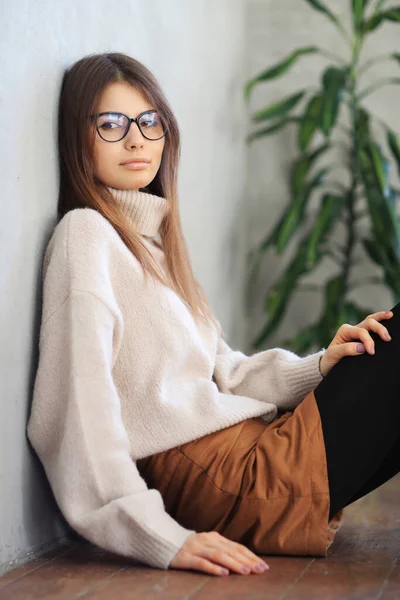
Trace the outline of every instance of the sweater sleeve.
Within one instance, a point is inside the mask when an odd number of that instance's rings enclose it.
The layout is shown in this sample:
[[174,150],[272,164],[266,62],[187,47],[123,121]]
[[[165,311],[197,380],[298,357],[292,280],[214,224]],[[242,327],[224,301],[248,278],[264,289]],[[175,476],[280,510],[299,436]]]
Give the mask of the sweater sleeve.
[[193,531],[183,528],[166,512],[162,497],[158,490],[148,488],[130,455],[130,444],[121,416],[120,399],[112,377],[113,348],[121,334],[120,318],[105,303],[90,292],[72,289],[60,307],[41,325],[39,363],[35,383],[33,402],[27,430],[28,437],[42,463],[59,507],[70,526],[88,540],[101,548],[136,559],[154,567],[167,568],[173,557]]
[[280,348],[275,348],[262,351],[249,356],[238,350],[232,350],[220,333],[218,343],[214,374],[214,378],[221,392],[251,397],[261,401],[275,404],[279,410],[293,410],[305,397],[310,391],[314,390],[323,378],[319,366],[320,359],[325,352],[324,348],[317,352],[304,357],[300,357],[291,351]]

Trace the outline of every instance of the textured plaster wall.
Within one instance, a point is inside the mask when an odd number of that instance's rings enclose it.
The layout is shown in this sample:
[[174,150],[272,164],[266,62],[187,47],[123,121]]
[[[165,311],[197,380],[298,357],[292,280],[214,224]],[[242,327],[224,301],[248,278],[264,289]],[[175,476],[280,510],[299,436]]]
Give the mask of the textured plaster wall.
[[17,3],[0,0],[1,35],[0,40],[2,87],[0,96],[1,140],[0,148],[1,198],[0,247],[0,545],[0,567],[9,568],[11,562],[65,534],[64,522],[59,518],[40,466],[28,448],[25,431],[37,359],[37,348],[40,319],[40,270],[42,254],[55,222],[58,183],[56,163],[56,107],[63,69],[85,54],[110,50],[126,52],[145,63],[158,77],[177,116],[182,135],[182,157],[179,183],[182,219],[196,274],[232,340],[242,335],[235,320],[241,280],[236,267],[240,259],[235,216],[243,195],[245,170],[244,113],[240,87],[244,73],[245,5],[244,0],[158,0],[148,3],[131,0],[120,0],[117,7],[103,0],[22,0]]

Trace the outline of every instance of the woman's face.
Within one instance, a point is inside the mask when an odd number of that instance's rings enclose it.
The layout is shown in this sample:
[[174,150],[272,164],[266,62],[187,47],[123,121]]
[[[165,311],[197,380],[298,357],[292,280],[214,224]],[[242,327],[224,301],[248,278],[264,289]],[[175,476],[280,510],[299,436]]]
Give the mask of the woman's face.
[[[94,152],[95,175],[103,184],[117,189],[133,189],[137,190],[146,186],[154,179],[160,166],[166,137],[156,140],[146,139],[141,133],[136,123],[132,122],[128,133],[122,140],[115,142],[108,142],[102,139],[96,130]],[[120,112],[131,118],[135,118],[142,112],[156,108],[147,101],[142,92],[127,82],[118,82],[109,85],[104,91],[102,95],[98,112]],[[149,161],[144,168],[138,165],[134,169],[134,164],[126,162],[138,158],[143,158]]]

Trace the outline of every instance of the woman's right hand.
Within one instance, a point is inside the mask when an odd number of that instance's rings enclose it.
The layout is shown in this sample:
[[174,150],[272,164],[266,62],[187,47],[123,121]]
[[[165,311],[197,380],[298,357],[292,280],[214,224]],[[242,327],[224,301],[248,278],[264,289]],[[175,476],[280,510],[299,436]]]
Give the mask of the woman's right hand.
[[269,566],[256,555],[243,545],[232,541],[226,538],[215,531],[207,532],[195,533],[189,536],[182,547],[173,558],[169,564],[169,568],[184,569],[189,570],[193,569],[214,575],[228,575],[230,571],[241,574],[262,573],[269,569]]

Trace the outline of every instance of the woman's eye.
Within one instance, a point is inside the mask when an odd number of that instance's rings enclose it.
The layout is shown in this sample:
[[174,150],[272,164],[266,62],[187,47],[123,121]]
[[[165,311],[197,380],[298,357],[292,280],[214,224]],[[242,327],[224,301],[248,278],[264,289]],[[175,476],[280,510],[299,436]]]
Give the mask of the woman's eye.
[[101,129],[108,130],[120,127],[121,126],[117,123],[113,122],[106,122],[101,125]]

